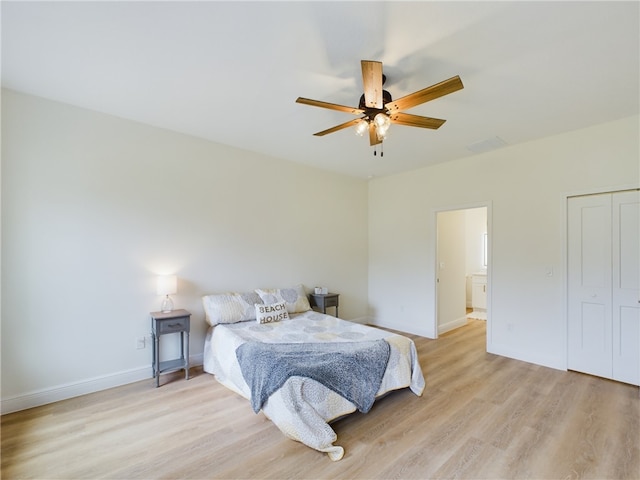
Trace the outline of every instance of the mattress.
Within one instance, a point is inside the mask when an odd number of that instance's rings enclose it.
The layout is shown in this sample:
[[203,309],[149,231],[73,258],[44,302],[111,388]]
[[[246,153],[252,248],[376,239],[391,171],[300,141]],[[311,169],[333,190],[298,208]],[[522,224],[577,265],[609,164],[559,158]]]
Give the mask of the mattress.
[[[414,342],[407,337],[357,323],[351,322],[310,310],[299,314],[292,314],[290,319],[279,322],[260,324],[255,321],[247,321],[230,324],[221,324],[210,328],[206,335],[203,362],[205,371],[214,375],[219,382],[246,399],[251,400],[251,391],[244,378],[236,354],[236,348],[247,342],[286,343],[339,343],[366,342],[383,339],[390,345],[390,356],[376,398],[394,390],[408,388],[416,395],[421,396],[425,385]],[[306,377],[292,376],[263,405],[262,412],[288,437],[329,455],[332,460],[341,460],[345,449],[335,444],[338,437],[329,424],[333,420],[356,411],[355,405],[318,381]]]

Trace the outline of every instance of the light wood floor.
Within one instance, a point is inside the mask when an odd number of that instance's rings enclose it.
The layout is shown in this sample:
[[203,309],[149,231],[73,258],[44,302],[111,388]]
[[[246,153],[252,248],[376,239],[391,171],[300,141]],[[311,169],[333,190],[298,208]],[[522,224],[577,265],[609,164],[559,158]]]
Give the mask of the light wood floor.
[[162,377],[164,385],[156,389],[149,380],[1,417],[1,478],[74,479],[112,478],[117,479],[193,478],[346,479],[508,478],[555,479],[640,479],[640,402],[638,388],[572,372],[562,372],[485,353],[485,322],[472,320],[469,325],[444,335],[436,341],[414,336],[427,384],[423,397],[417,397],[407,390],[395,392],[379,400],[368,414],[354,414],[332,424],[345,451],[344,459],[334,463],[325,455],[284,437],[276,427],[261,414],[254,414],[248,402],[217,383],[213,377],[194,368],[195,377],[186,382],[181,374]]

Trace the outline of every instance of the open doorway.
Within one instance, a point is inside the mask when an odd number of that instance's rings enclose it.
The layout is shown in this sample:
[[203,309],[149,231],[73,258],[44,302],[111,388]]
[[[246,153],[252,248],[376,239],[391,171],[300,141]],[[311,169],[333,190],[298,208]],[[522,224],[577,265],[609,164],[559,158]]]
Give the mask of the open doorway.
[[435,331],[438,335],[466,325],[471,319],[488,321],[488,282],[490,241],[489,234],[489,207],[484,205],[469,207],[436,211],[436,300]]

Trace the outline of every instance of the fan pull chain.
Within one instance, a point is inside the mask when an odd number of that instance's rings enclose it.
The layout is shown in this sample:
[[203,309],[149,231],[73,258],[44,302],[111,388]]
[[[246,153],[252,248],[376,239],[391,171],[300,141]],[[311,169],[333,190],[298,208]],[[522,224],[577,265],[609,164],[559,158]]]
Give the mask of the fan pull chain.
[[[384,153],[383,152],[383,144],[382,142],[380,143],[381,147],[381,152],[380,157],[383,157]],[[374,146],[374,156],[378,155],[377,154],[377,146]]]

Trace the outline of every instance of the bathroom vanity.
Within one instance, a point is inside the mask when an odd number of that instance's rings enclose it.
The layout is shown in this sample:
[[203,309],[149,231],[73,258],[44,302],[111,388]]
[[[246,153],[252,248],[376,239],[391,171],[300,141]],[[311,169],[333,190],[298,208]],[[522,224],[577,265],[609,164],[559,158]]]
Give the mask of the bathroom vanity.
[[487,304],[487,276],[486,272],[472,273],[472,307],[474,312],[486,312]]

